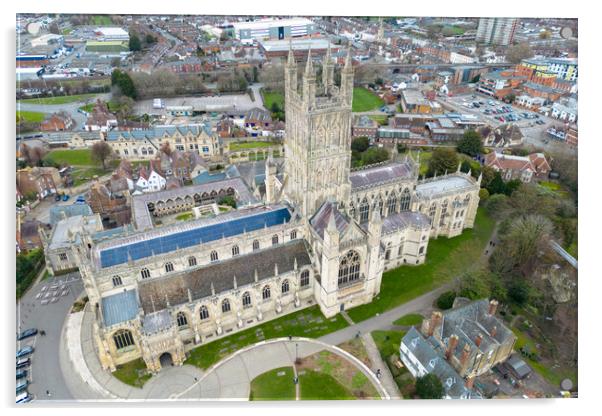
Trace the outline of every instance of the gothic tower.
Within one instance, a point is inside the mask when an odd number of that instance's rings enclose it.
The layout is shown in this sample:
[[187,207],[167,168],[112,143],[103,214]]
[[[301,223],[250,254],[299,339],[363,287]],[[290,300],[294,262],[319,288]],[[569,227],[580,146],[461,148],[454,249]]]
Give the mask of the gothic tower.
[[334,69],[329,48],[323,65],[322,82],[318,85],[310,50],[299,90],[297,76],[297,66],[291,47],[285,70],[285,97],[286,119],[285,164],[284,196],[298,205],[303,215],[311,216],[327,198],[334,198],[339,204],[349,200],[351,187],[349,179],[351,156],[351,108],[353,88],[353,71],[349,53],[341,73],[341,87],[334,85]]

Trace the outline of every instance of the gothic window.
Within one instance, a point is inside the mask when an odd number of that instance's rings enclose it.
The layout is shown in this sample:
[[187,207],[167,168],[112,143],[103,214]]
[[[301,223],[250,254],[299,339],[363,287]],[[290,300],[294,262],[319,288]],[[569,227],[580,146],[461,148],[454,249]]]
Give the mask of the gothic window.
[[377,207],[379,211],[381,217],[385,216],[384,215],[384,205],[383,201],[381,197],[379,197],[377,203],[376,205],[375,203],[375,207]]
[[117,276],[113,276],[112,281],[114,287],[117,287],[122,285],[122,278],[120,276],[116,275]]
[[279,241],[278,235],[273,235],[272,238],[272,244],[274,245],[278,244],[278,239]]
[[395,213],[397,204],[396,196],[394,192],[392,192],[389,196],[387,201],[387,205],[388,215],[389,216]]
[[309,284],[309,272],[308,270],[304,270],[301,274],[300,279],[300,286],[303,287],[308,286]]
[[251,298],[249,292],[245,292],[242,296],[242,302],[243,308],[246,308],[251,307]]
[[174,268],[173,263],[169,262],[165,264],[165,271],[168,272],[173,272],[174,270]]
[[366,198],[364,198],[361,203],[359,209],[360,219],[360,223],[364,223],[364,222],[368,221],[370,208]]
[[293,240],[297,238],[297,234],[296,230],[292,230],[294,231],[291,231],[290,235],[290,239]]
[[400,199],[400,212],[403,211],[408,211],[410,208],[411,196],[410,192],[408,188],[406,188],[403,192]]
[[431,224],[433,223],[436,212],[436,204],[434,203],[430,206],[429,210],[429,214],[428,215],[430,219]]
[[350,250],[341,260],[339,265],[338,282],[339,285],[354,281],[359,279],[360,273],[360,258],[358,253],[352,250]]
[[119,330],[113,335],[113,339],[117,350],[121,350],[133,345],[134,345],[134,340],[131,331],[127,330]]
[[239,255],[239,247],[236,245],[235,244],[232,248],[232,256],[235,256]]
[[424,247],[420,247],[419,252],[420,255],[424,253]]
[[464,200],[464,204],[466,204],[467,205],[470,201],[471,198],[470,195],[466,195],[465,199]]
[[143,268],[141,271],[141,276],[144,280],[145,279],[150,277],[150,272],[147,268]]
[[59,253],[59,259],[62,261],[67,261],[67,254],[65,253]]
[[284,294],[288,293],[290,288],[289,286],[289,282],[288,280],[284,280],[282,283],[281,291],[283,295]]
[[270,298],[271,297],[271,293],[270,288],[267,284],[263,289],[262,292],[262,296],[263,300],[266,300]]
[[207,307],[203,305],[200,309],[200,319],[203,320],[208,319],[209,317],[209,313]]
[[189,266],[192,267],[197,265],[197,262],[196,257],[192,256],[191,255],[188,259]]
[[187,327],[188,325],[187,317],[186,316],[183,312],[179,312],[177,315],[177,324],[179,328]]
[[211,261],[217,261],[218,259],[218,253],[214,250],[210,253],[210,257]]
[[445,217],[447,213],[448,201],[446,200],[442,203],[441,207],[440,220],[440,225],[444,225],[445,221]]
[[230,303],[228,299],[224,299],[222,302],[222,312],[225,313],[229,312],[231,310]]
[[385,253],[385,260],[389,260],[390,259],[391,251],[390,249],[387,249]]
[[355,218],[356,212],[355,206],[351,202],[349,210],[349,215],[351,218]]
[[253,250],[258,250],[260,247],[259,241],[258,240],[254,240],[252,244],[253,248]]

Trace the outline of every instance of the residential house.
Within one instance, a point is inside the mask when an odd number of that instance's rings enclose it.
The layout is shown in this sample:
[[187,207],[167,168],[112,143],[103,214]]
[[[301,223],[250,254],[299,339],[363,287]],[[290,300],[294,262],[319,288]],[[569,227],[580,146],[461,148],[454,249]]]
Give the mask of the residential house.
[[104,184],[94,183],[86,195],[86,200],[94,213],[100,215],[103,223],[108,228],[112,228],[131,223],[131,198],[128,191],[113,192]]
[[551,169],[549,164],[543,153],[534,153],[524,157],[511,155],[506,155],[496,152],[491,152],[485,156],[485,161],[484,165],[492,168],[500,172],[504,180],[518,179],[526,183],[531,182],[533,177],[546,178]]
[[66,113],[62,112],[52,114],[51,117],[41,122],[40,127],[41,132],[53,132],[66,131],[71,129],[74,125],[72,118]]
[[118,125],[118,121],[116,116],[109,111],[108,105],[100,100],[98,100],[92,110],[88,117],[84,127],[86,131],[98,131],[105,132]]
[[138,178],[135,184],[136,191],[147,192],[155,192],[164,189],[166,183],[166,179],[157,172],[152,166],[148,169],[142,165],[139,170],[138,174]]
[[352,126],[352,138],[363,137],[367,137],[370,139],[376,138],[378,131],[379,126],[378,122],[377,122],[366,115],[362,115],[354,117],[354,122]]
[[34,194],[40,199],[44,198],[51,194],[55,194],[61,183],[61,178],[57,168],[51,167],[27,167],[16,172],[17,187],[21,195]]

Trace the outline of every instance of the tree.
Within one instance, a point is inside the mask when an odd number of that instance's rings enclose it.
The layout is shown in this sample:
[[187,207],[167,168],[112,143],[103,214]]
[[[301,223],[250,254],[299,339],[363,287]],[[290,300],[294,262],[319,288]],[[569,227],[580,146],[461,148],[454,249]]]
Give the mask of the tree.
[[516,97],[515,94],[511,93],[510,93],[505,96],[504,97],[504,101],[511,104],[515,101]]
[[482,152],[483,148],[480,134],[474,130],[471,129],[464,132],[463,138],[458,142],[457,149],[458,152],[463,153],[472,157],[476,156]]
[[546,30],[543,31],[539,33],[539,38],[543,40],[545,40],[550,39],[551,35],[551,32],[546,29]]
[[236,208],[237,204],[236,203],[236,199],[233,197],[228,195],[223,197],[217,202],[221,205],[227,205],[233,207],[231,208]]
[[416,393],[420,398],[425,399],[440,399],[444,396],[445,391],[441,382],[437,376],[432,373],[430,373],[422,377],[417,378],[415,388],[416,386]]
[[533,52],[530,47],[528,43],[520,43],[509,47],[506,52],[505,56],[507,61],[511,63],[516,64],[520,63],[523,59],[527,59],[533,57]]
[[[503,194],[499,193],[497,194],[493,194],[489,197],[484,205],[484,207],[488,215],[495,219],[501,219],[505,217],[509,210],[509,206],[508,197]],[[488,189],[483,189],[486,191]]]
[[451,309],[453,305],[453,303],[456,297],[456,295],[455,291],[446,291],[439,296],[436,301],[436,304],[438,308],[444,310]]
[[369,165],[377,163],[383,162],[389,159],[389,152],[383,148],[373,147],[363,152],[361,157],[362,165]]
[[510,284],[508,290],[508,298],[518,305],[522,306],[526,304],[530,297],[531,289],[532,289],[528,282],[525,279],[519,278],[513,280]]
[[153,34],[147,33],[145,37],[145,42],[150,45],[151,44],[153,44],[157,42],[157,38],[152,35]]
[[92,159],[96,162],[102,164],[103,169],[106,169],[106,162],[112,154],[112,149],[107,142],[102,141],[96,143],[92,146],[91,153]]
[[486,189],[488,190],[491,195],[497,194],[501,194],[505,193],[506,187],[501,175],[500,171],[496,171],[493,179],[491,180]]
[[369,145],[369,141],[368,137],[358,137],[352,140],[351,147],[352,151],[361,152],[359,153],[364,152],[368,149]]
[[451,148],[436,148],[433,152],[431,158],[429,162],[428,171],[428,176],[433,176],[436,174],[442,175],[446,172],[453,172],[457,169],[459,162],[457,153],[455,149]]
[[137,52],[135,51],[139,51],[142,49],[141,44],[140,38],[138,36],[135,32],[130,32],[129,47],[130,51]]
[[111,84],[117,87],[122,94],[136,100],[137,94],[136,89],[132,79],[128,73],[124,71],[117,69],[113,69],[111,76]]
[[60,34],[60,30],[57,22],[55,21],[53,21],[48,27],[49,32],[53,34]]
[[481,203],[486,202],[490,195],[487,189],[483,188],[482,187],[479,191],[479,199]]

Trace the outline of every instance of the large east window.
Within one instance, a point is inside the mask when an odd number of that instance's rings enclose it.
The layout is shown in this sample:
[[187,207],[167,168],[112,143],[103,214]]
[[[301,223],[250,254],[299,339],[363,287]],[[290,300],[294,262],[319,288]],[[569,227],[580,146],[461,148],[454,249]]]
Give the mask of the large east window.
[[352,282],[359,279],[360,275],[360,256],[356,251],[350,250],[341,260],[339,265],[338,282],[339,285],[343,285],[347,283]]
[[127,330],[119,330],[113,335],[113,339],[117,350],[119,351],[135,344],[131,331]]

